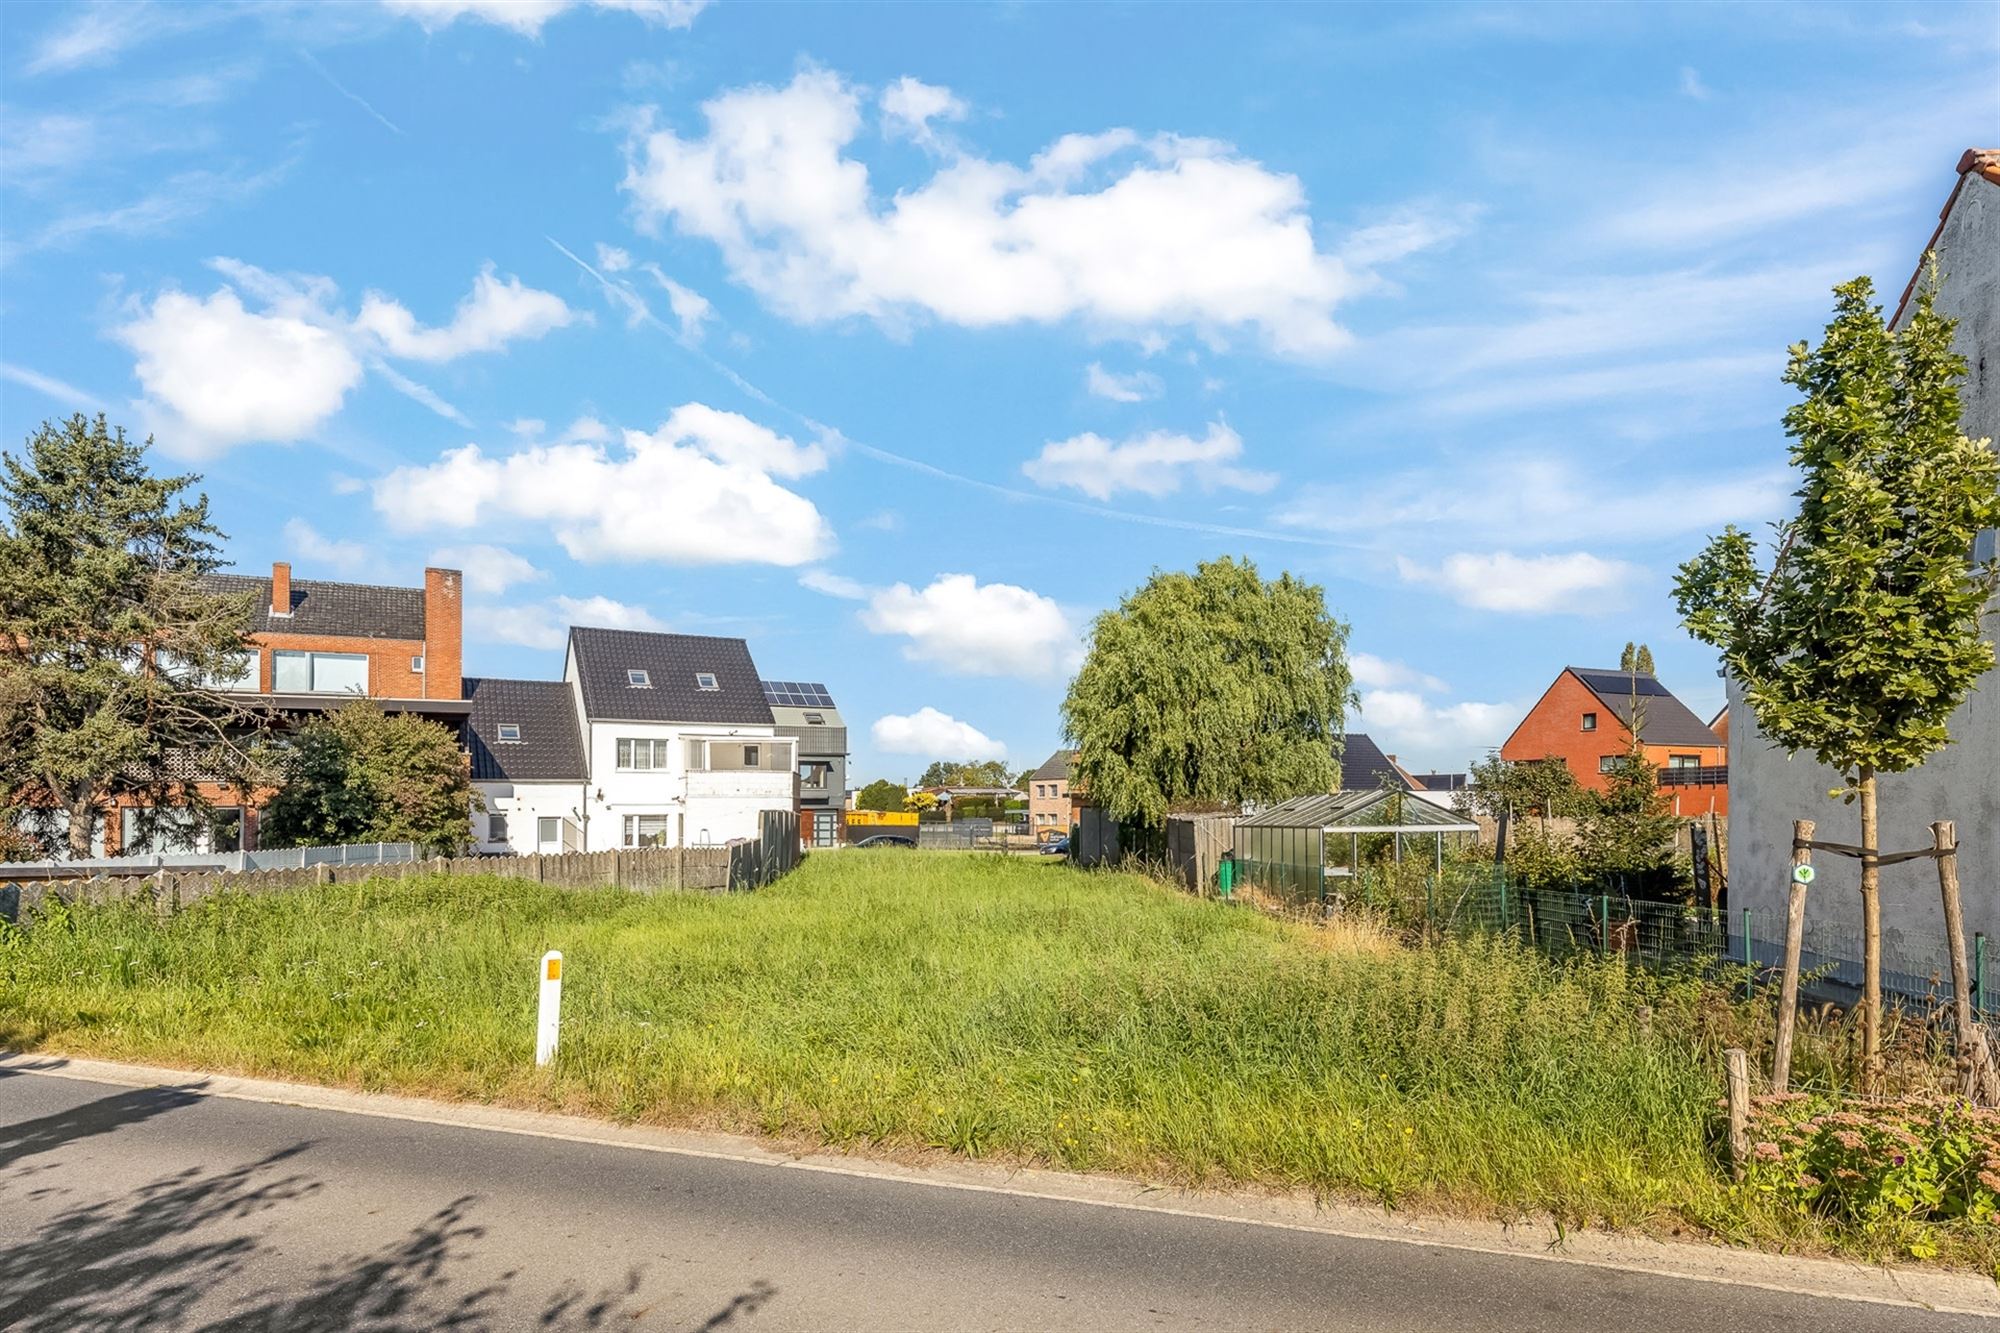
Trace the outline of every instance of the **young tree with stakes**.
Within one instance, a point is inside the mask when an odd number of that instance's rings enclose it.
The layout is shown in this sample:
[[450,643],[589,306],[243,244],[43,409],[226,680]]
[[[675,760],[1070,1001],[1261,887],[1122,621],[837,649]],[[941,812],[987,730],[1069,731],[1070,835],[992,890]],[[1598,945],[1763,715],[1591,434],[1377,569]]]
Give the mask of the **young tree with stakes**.
[[257,742],[266,719],[254,702],[223,688],[245,669],[251,600],[208,592],[204,579],[221,565],[206,497],[184,498],[197,476],[155,477],[147,470],[146,450],[106,424],[79,414],[36,430],[20,454],[5,458],[0,488],[6,515],[0,526],[0,820],[42,826],[75,859],[91,855],[94,828],[117,808],[135,808],[142,838],[163,818],[190,819],[208,806],[196,779],[204,778],[246,791],[259,777]]
[[1954,322],[1934,311],[1935,268],[1917,295],[1913,316],[1900,334],[1887,330],[1866,277],[1836,287],[1835,315],[1818,347],[1794,345],[1785,379],[1804,395],[1784,416],[1793,463],[1801,472],[1799,514],[1777,528],[1774,564],[1761,569],[1750,537],[1731,526],[1678,572],[1674,595],[1690,633],[1720,650],[1765,735],[1790,752],[1807,752],[1845,777],[1834,795],[1859,804],[1864,941],[1863,1076],[1873,1085],[1880,1070],[1881,981],[1877,793],[1879,775],[1910,770],[1948,742],[1947,721],[1996,660],[1981,624],[2000,569],[1973,561],[1975,536],[2000,522],[2000,465],[1988,441],[1967,439],[1960,428],[1959,384],[1967,364],[1952,351]]

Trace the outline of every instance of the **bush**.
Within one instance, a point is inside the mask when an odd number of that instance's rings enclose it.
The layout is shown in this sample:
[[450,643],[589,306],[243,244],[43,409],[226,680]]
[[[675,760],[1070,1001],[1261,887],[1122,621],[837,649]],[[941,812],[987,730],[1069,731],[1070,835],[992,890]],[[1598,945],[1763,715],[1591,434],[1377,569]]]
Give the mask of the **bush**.
[[[1959,1098],[1923,1098],[1883,1103],[1838,1103],[1799,1094],[1762,1098],[1753,1109],[1752,1128],[1755,1143],[1748,1184],[1785,1208],[1861,1227],[1895,1229],[1908,1223],[1962,1223],[1988,1228],[2000,1218],[2000,1113],[1978,1109]],[[1921,1239],[1908,1247],[1920,1257],[1933,1257],[1936,1249]]]

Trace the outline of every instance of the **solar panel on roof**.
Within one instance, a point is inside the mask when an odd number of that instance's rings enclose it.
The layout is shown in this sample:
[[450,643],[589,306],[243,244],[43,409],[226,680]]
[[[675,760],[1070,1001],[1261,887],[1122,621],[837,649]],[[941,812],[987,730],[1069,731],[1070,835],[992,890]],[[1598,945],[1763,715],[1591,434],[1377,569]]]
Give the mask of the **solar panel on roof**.
[[780,706],[810,708],[834,708],[830,694],[823,684],[811,682],[765,681],[763,687],[767,703]]

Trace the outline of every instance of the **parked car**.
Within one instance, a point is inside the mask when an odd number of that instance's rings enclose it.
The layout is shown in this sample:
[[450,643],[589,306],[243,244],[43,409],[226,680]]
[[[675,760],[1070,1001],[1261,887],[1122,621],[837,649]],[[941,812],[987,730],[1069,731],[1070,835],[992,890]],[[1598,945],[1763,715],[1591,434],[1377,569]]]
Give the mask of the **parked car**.
[[1041,854],[1050,856],[1067,855],[1070,844],[1068,835],[1061,835],[1042,844],[1040,848]]
[[913,838],[891,834],[876,834],[857,842],[853,845],[858,848],[877,848],[890,847],[913,848],[917,845]]

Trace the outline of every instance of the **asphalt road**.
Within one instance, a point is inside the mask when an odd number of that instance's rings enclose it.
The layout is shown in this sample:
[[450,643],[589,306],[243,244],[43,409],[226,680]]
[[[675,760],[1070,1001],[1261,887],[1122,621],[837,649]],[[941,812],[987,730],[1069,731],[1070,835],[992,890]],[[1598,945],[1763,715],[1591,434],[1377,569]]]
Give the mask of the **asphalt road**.
[[0,1328],[22,1330],[247,1329],[1103,1329],[1454,1330],[1851,1331],[1992,1327],[1972,1318],[1472,1252],[715,1160],[0,1071]]

